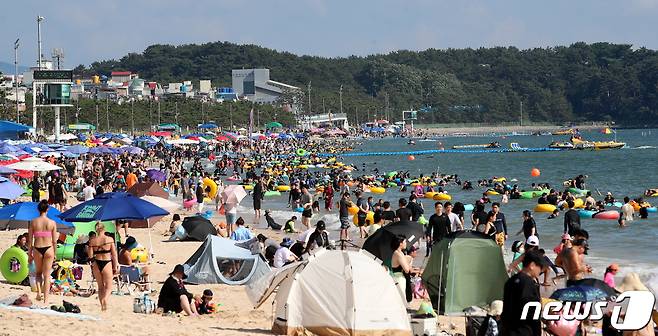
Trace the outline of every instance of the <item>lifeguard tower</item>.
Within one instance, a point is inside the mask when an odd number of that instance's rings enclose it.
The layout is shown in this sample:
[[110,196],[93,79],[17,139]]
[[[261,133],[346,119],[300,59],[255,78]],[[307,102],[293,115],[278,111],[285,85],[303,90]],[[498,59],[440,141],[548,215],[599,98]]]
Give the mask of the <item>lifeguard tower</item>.
[[[73,74],[72,70],[35,70],[33,84],[33,106],[36,107],[52,107],[55,114],[55,141],[59,143],[60,137],[60,107],[72,107],[71,100],[71,86],[73,83]],[[33,126],[36,130],[36,108],[33,113]]]

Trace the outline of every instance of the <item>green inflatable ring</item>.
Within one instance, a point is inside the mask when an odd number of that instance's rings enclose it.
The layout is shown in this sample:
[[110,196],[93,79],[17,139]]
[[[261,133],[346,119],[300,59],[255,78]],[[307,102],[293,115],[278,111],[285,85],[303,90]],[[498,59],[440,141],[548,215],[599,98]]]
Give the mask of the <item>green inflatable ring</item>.
[[70,244],[66,243],[68,244],[59,244],[57,245],[56,256],[56,260],[65,260],[63,259],[69,260],[73,259],[74,256],[74,252],[75,244]]
[[268,191],[264,193],[264,197],[280,196],[282,194],[278,191]]
[[[4,252],[0,258],[0,271],[5,279],[9,282],[14,284],[18,284],[22,282],[27,277],[29,273],[28,260],[28,256],[26,252],[16,246],[12,246]],[[13,258],[17,259],[20,266],[19,270],[16,272],[11,271],[11,262]]]
[[296,150],[296,155],[302,157],[300,156],[305,156],[309,153],[304,149],[300,148]]
[[534,195],[533,191],[525,191],[520,193],[520,198],[523,199],[531,199],[535,196]]

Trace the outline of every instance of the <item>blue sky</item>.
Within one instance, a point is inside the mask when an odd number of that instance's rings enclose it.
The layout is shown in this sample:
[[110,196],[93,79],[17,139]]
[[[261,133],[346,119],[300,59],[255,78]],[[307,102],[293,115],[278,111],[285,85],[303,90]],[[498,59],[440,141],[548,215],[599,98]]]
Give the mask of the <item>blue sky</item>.
[[112,0],[108,1],[84,0],[47,1],[28,0],[13,1],[3,1],[0,13],[0,60],[13,62],[13,41],[20,36],[22,43],[19,56],[21,65],[36,64],[36,17],[38,13],[47,19],[43,24],[44,53],[49,57],[53,48],[63,48],[66,54],[65,65],[69,67],[122,56],[129,52],[142,52],[146,46],[157,43],[179,44],[224,41],[255,44],[299,54],[330,56],[364,55],[401,49],[420,50],[431,48],[451,48],[503,46],[527,48],[570,44],[577,41],[626,43],[658,50],[658,0],[629,0],[621,1],[599,0],[456,0],[452,1],[432,0],[369,1],[363,0],[257,0],[250,1],[200,0],[189,1],[151,0]]

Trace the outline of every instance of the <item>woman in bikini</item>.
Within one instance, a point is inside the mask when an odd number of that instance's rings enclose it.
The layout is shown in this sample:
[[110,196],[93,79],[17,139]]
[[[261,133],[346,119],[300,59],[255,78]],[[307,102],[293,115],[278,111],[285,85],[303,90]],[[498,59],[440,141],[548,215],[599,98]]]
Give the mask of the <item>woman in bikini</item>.
[[48,295],[50,291],[50,275],[55,257],[56,242],[57,240],[56,223],[46,216],[49,206],[47,200],[42,200],[38,205],[39,217],[32,220],[28,228],[28,249],[29,263],[35,261],[36,276],[38,287],[36,300],[40,301],[42,298],[44,303],[48,304]]
[[112,290],[112,282],[114,274],[119,274],[118,256],[114,239],[106,235],[105,226],[99,221],[95,227],[97,236],[89,240],[88,255],[92,257],[92,271],[98,286],[98,295],[102,311],[107,310],[107,302]]

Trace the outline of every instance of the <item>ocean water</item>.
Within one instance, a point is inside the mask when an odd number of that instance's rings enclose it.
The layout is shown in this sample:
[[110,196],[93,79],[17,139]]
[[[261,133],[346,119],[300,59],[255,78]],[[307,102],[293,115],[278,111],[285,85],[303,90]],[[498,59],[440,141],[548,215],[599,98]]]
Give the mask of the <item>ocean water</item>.
[[[658,129],[647,130],[619,130],[616,135],[618,141],[626,142],[628,148],[617,150],[593,151],[571,151],[524,153],[447,153],[428,155],[416,155],[412,162],[404,155],[382,156],[344,157],[343,162],[355,164],[359,169],[352,175],[360,175],[378,168],[380,172],[397,171],[409,171],[416,176],[423,174],[428,175],[436,171],[446,174],[458,174],[462,179],[474,182],[474,190],[464,191],[457,185],[449,185],[446,189],[453,197],[453,202],[473,203],[481,196],[484,189],[475,185],[477,180],[504,176],[509,181],[516,178],[521,188],[529,189],[531,183],[544,182],[561,189],[562,182],[581,174],[587,175],[587,189],[592,190],[596,199],[602,199],[597,190],[603,195],[610,190],[619,201],[625,196],[640,197],[645,189],[658,187]],[[637,272],[649,286],[658,289],[658,213],[650,213],[648,220],[637,220],[630,222],[628,228],[619,229],[616,221],[607,220],[582,219],[582,227],[590,233],[590,250],[586,260],[593,268],[593,276],[602,277],[607,265],[614,262],[619,263],[618,283],[626,272]],[[546,147],[552,141],[568,141],[568,136],[550,136],[441,137],[433,141],[417,141],[415,146],[408,145],[406,139],[383,139],[363,140],[356,148],[356,152],[388,152],[437,149],[440,144],[447,149],[455,145],[487,143],[497,141],[507,148],[511,142],[517,142],[523,147]],[[552,220],[545,219],[549,214],[535,213],[541,247],[551,256],[553,247],[559,242],[563,229],[563,217]],[[501,208],[506,216],[509,234],[508,246],[515,240],[522,240],[524,236],[514,236],[522,225],[521,212],[526,209],[533,210],[537,200],[511,200]],[[264,208],[273,208],[275,218],[284,220],[293,214],[285,209],[285,202],[280,199],[265,199]],[[381,198],[397,205],[397,199],[409,196],[390,187],[385,194],[369,194],[377,199]],[[313,222],[322,219],[326,220],[330,229],[338,230],[336,211],[328,215],[324,211],[314,216]],[[606,135],[595,132],[584,132],[583,137],[589,140],[612,140],[614,135]],[[427,212],[432,211],[434,201],[421,199]],[[541,177],[530,177],[531,168],[540,168]],[[658,205],[658,198],[648,198],[649,202]],[[499,201],[498,196],[491,196],[492,201]],[[248,200],[245,208],[251,207]],[[471,224],[467,218],[467,227]]]

